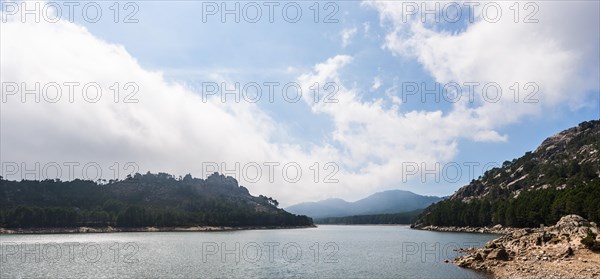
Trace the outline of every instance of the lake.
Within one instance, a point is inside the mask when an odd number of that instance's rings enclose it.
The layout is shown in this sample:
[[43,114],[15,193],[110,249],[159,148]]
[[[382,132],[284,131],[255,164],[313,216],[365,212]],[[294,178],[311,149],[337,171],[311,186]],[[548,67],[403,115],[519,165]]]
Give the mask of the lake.
[[488,276],[458,267],[443,260],[457,257],[457,247],[481,247],[496,235],[421,231],[411,229],[407,226],[349,226],[321,225],[317,228],[297,229],[228,231],[214,232],[161,232],[82,234],[8,235],[0,235],[1,257],[0,278],[48,277],[57,278],[106,278],[110,277],[131,278],[149,277],[158,278],[376,278],[487,278]]

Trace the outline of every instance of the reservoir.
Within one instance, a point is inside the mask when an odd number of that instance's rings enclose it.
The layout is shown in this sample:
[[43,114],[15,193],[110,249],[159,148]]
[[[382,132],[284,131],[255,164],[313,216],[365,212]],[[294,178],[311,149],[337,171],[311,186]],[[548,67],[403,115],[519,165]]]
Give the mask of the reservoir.
[[480,247],[497,236],[488,234],[437,232],[414,230],[406,226],[353,226],[321,225],[316,228],[270,230],[247,230],[204,232],[153,232],[19,235],[0,235],[1,257],[0,278],[50,277],[55,278],[142,278],[373,278],[488,278],[487,275],[460,268],[451,263],[444,263],[458,255],[457,249],[461,247]]

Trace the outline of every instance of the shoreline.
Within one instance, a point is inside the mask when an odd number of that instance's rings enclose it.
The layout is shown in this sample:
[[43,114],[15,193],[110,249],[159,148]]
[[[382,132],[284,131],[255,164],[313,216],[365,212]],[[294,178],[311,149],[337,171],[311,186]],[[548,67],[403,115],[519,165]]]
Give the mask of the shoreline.
[[[490,228],[460,227],[440,227],[436,226],[418,227],[412,229],[448,232],[493,233],[497,233],[501,236],[486,243],[484,247],[478,248],[461,248],[457,250],[463,255],[449,261],[460,267],[490,274],[495,278],[592,278],[600,277],[600,252],[593,252],[580,243],[589,230],[597,234],[599,230],[597,224],[588,221],[578,215],[567,215],[560,219],[556,225],[540,228],[504,228],[497,226]],[[600,241],[600,236],[596,236],[596,241]]]
[[[502,227],[501,225],[497,225],[492,227],[472,227],[468,226],[464,227],[450,226],[447,227],[443,226],[435,226],[429,225],[431,226],[417,227],[411,225],[411,229],[421,230],[441,232],[452,232],[475,233],[493,234],[504,235],[512,234],[516,230],[524,229],[524,228]],[[534,228],[525,228],[530,230],[537,230]]]
[[316,224],[314,225],[321,226],[409,226],[412,224]]
[[98,227],[72,227],[50,228],[29,228],[25,229],[21,228],[15,229],[0,228],[0,235],[17,234],[66,234],[89,233],[109,233],[132,232],[214,232],[225,231],[248,230],[263,230],[286,229],[292,229],[315,228],[316,224],[311,226],[246,226],[242,227],[222,226],[202,226],[180,227],[134,227],[130,228],[122,227],[110,227],[112,226],[96,228]]

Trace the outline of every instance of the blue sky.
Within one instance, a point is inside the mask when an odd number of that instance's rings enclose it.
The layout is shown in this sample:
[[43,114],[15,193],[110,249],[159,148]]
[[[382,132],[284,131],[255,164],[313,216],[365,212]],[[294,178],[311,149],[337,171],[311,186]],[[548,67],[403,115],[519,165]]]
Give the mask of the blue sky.
[[[100,2],[104,16],[94,24],[76,16],[73,24],[41,23],[27,30],[30,34],[14,31],[26,25],[11,15],[3,26],[2,53],[2,81],[33,81],[17,74],[54,65],[43,59],[55,55],[45,43],[60,49],[79,48],[82,54],[63,54],[60,61],[80,71],[92,72],[77,64],[79,59],[92,63],[103,60],[102,51],[94,52],[81,38],[94,37],[89,43],[100,48],[107,45],[123,47],[122,60],[138,64],[134,68],[142,74],[161,72],[159,83],[167,88],[180,85],[186,97],[163,97],[170,92],[151,93],[165,98],[163,115],[156,125],[141,112],[128,112],[157,137],[155,145],[149,144],[145,148],[167,145],[168,152],[143,151],[148,136],[140,138],[106,130],[105,141],[115,145],[113,157],[138,162],[141,171],[167,171],[180,175],[190,172],[201,177],[197,161],[228,162],[299,161],[306,177],[312,162],[336,162],[340,168],[338,183],[310,185],[310,177],[291,184],[275,177],[276,182],[249,182],[236,177],[255,194],[264,193],[278,198],[285,205],[302,201],[338,197],[353,200],[375,191],[390,189],[403,189],[430,195],[448,195],[471,179],[465,175],[457,182],[412,179],[404,182],[400,179],[402,162],[456,163],[473,162],[484,163],[509,160],[535,148],[547,137],[583,121],[600,118],[600,97],[598,82],[598,25],[598,3],[579,2],[566,12],[559,3],[539,4],[538,24],[512,23],[508,16],[494,25],[481,19],[481,12],[463,8],[463,17],[457,23],[422,21],[410,17],[405,23],[398,16],[403,7],[400,3],[348,1],[332,3],[328,10],[323,9],[326,2],[319,2],[320,22],[314,23],[312,1],[297,2],[304,13],[297,23],[289,23],[277,12],[271,24],[264,15],[257,23],[235,22],[230,15],[223,24],[218,14],[202,19],[203,3],[193,1],[153,1],[135,2],[137,23],[122,23],[128,11],[121,5],[120,22],[114,23],[111,7],[115,2]],[[324,82],[331,81],[339,85],[342,102],[331,106],[317,106],[303,99],[296,103],[285,102],[279,92],[274,103],[264,97],[256,104],[228,102],[222,105],[214,95],[209,103],[231,119],[227,122],[200,104],[184,114],[175,103],[202,95],[202,82],[230,83],[301,82],[315,79]],[[48,147],[19,139],[28,136],[11,127],[26,125],[48,125],[34,119],[37,112],[32,110],[28,118],[16,112],[3,112],[3,161],[43,162],[72,160],[108,162],[112,160],[100,144],[85,137],[68,140],[67,145],[83,146],[79,153],[71,150],[62,155],[42,151],[53,145],[64,144],[65,135],[72,133],[67,127],[38,134],[49,139]],[[479,99],[464,106],[445,101],[436,102],[430,94],[424,103],[415,95],[402,102],[403,84],[412,83],[432,85],[471,82],[496,82],[501,85],[505,97],[514,81],[539,83],[538,104],[523,104],[503,100],[495,105]],[[49,30],[67,30],[34,49],[20,45]],[[40,58],[29,66],[17,59],[3,60],[18,51],[41,51]],[[86,80],[110,80],[112,71],[123,65],[98,65],[98,75],[88,75]],[[143,98],[152,82],[139,78],[141,104],[134,109],[161,110],[160,103],[146,106]],[[40,70],[39,80],[77,80],[84,77],[67,73],[47,79]],[[114,108],[102,107],[94,119],[116,119]],[[74,113],[59,121],[69,121],[78,112],[77,102],[62,109],[62,114]],[[339,10],[332,16],[338,23],[322,23],[323,18],[333,7]],[[222,132],[214,132],[216,139],[202,141],[214,126],[224,127]],[[196,142],[204,146],[191,148],[189,158],[175,156]],[[474,13],[479,20],[471,24],[465,13]],[[244,6],[250,2],[211,2]],[[211,125],[197,120],[200,116],[212,119]],[[394,124],[381,128],[381,117]],[[237,139],[219,143],[224,134]],[[85,32],[73,31],[70,26],[85,27]],[[20,153],[33,149],[37,152],[26,156]],[[8,103],[2,103],[3,110],[8,111]],[[171,133],[172,137],[161,139],[162,135]],[[502,5],[506,16],[511,11]],[[130,79],[138,81],[138,76],[132,74]],[[238,128],[240,135],[230,134]]]

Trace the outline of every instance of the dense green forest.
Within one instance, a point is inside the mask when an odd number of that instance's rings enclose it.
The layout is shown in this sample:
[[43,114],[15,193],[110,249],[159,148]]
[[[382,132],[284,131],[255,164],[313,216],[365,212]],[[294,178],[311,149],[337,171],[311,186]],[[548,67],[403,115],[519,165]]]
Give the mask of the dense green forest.
[[600,223],[600,183],[597,181],[591,184],[560,190],[553,188],[522,192],[517,198],[492,200],[488,198],[474,200],[468,203],[457,200],[451,200],[440,202],[431,206],[424,218],[424,223],[443,226],[488,226],[498,224],[514,227],[536,227],[542,224],[554,224],[563,216],[570,214],[577,214],[591,221]]
[[450,198],[432,205],[425,210],[415,223],[417,227],[429,225],[452,226],[485,226],[499,224],[515,227],[536,227],[541,224],[550,225],[558,221],[564,215],[577,214],[591,221],[600,222],[600,121],[595,120],[581,123],[576,127],[568,129],[547,139],[533,152],[528,152],[522,157],[503,163],[501,167],[491,169],[482,176],[461,188]]
[[325,218],[315,219],[315,223],[320,224],[344,224],[348,225],[355,224],[410,224],[414,222],[418,215],[424,210],[420,209],[422,210],[418,210],[407,212],[388,214],[362,215],[358,215],[342,217],[331,217]]
[[120,181],[111,181],[105,184],[82,180],[65,181],[53,180],[33,181],[29,180],[15,181],[0,179],[0,227],[11,228],[29,228],[74,227],[80,226],[97,227],[115,226],[120,227],[138,227],[153,226],[160,227],[183,226],[299,226],[313,225],[309,217],[291,214],[277,207],[278,202],[270,197],[261,196],[257,197],[251,196],[246,188],[238,185],[235,179],[214,173],[205,180],[194,178],[187,174],[182,180],[165,173],[154,174],[148,173],[144,175],[139,174]]

